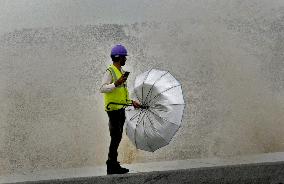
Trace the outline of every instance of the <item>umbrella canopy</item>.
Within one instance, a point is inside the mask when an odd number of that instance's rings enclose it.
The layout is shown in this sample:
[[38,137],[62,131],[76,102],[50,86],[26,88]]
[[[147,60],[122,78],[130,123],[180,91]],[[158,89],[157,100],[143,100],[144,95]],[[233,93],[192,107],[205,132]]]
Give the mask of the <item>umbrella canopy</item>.
[[143,108],[135,109],[132,107],[126,108],[126,116],[127,120],[126,129],[126,134],[135,146],[139,149],[152,152],[168,144],[179,128],[181,124],[185,103],[184,102],[181,84],[167,71],[163,71],[155,69],[152,69],[136,77],[134,85],[134,89],[132,94],[133,98],[139,100]]

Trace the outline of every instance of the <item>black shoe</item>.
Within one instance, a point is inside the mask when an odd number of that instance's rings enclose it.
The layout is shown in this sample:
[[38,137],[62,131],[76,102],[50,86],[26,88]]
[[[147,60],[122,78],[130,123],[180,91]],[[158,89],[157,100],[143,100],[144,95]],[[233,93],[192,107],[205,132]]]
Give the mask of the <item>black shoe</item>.
[[121,167],[120,163],[118,162],[116,162],[117,166],[119,169],[120,170],[123,172],[128,173],[129,171],[129,169]]
[[124,174],[129,172],[129,169],[124,168],[120,166],[119,162],[115,161],[116,162],[110,161],[109,160],[106,162],[107,166],[107,172],[108,176],[110,174]]

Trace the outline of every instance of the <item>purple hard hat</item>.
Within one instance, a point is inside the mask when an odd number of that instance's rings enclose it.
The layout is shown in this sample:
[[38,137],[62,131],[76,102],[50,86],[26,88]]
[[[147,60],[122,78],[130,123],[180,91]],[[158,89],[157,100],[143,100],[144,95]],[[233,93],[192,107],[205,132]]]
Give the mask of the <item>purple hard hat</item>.
[[122,45],[118,44],[119,45],[114,46],[111,51],[111,56],[117,57],[122,56],[127,56],[127,52],[126,48]]

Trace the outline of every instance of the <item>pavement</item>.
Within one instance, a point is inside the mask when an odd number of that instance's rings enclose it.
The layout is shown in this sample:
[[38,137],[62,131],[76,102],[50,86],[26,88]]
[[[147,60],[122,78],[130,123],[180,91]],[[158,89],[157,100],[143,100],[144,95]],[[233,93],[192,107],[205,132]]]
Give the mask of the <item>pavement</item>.
[[193,159],[145,163],[127,164],[122,164],[122,166],[130,169],[130,173],[122,175],[106,175],[106,166],[63,169],[44,170],[31,173],[17,173],[0,177],[0,183],[101,183],[99,184],[108,183],[175,183],[263,183],[280,184],[284,183],[284,152],[279,152],[277,153],[272,153],[253,155],[223,158]]

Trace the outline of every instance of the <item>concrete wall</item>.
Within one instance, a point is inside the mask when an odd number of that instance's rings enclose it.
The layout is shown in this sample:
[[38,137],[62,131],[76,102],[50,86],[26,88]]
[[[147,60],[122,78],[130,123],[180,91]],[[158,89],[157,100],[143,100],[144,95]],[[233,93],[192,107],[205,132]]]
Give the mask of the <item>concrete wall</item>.
[[103,72],[110,62],[109,55],[111,46],[117,43],[123,43],[128,49],[130,54],[126,68],[130,71],[129,84],[133,83],[135,76],[151,68],[156,68],[168,70],[181,81],[187,105],[182,126],[170,144],[154,153],[148,153],[136,150],[125,135],[121,144],[119,158],[124,163],[147,162],[164,160],[214,157],[284,151],[284,70],[284,23],[284,2],[280,0],[225,0],[211,1],[207,0],[155,1],[134,1],[127,3],[87,1],[11,1],[1,0],[0,70],[0,175],[11,173],[56,168],[65,168],[102,165],[106,159],[109,140],[106,114],[103,109],[103,101],[99,89]]

